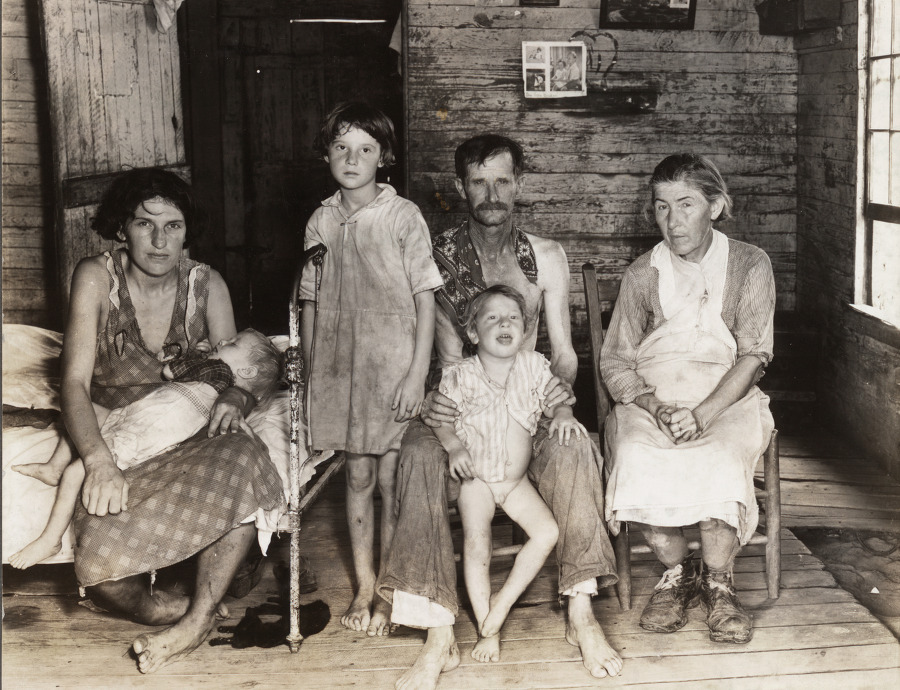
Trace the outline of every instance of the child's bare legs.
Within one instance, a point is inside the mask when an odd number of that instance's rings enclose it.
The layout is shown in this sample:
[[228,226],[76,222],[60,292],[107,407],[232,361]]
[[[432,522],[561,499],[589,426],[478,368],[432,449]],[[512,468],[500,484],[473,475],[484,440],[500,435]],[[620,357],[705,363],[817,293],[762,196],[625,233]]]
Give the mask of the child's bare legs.
[[[491,522],[495,512],[496,501],[488,484],[476,478],[462,482],[458,503],[464,534],[463,561],[464,579],[479,631],[490,611],[491,600],[490,571],[490,562],[492,550]],[[495,634],[487,638],[481,635],[470,655],[475,659],[482,662],[499,661],[499,635]]]
[[[381,502],[380,553],[379,567],[387,561],[397,522],[396,509],[396,477],[399,458],[399,451],[390,451],[378,458],[378,484]],[[382,636],[390,634],[393,628],[390,623],[391,613],[391,605],[381,597],[375,596],[371,619],[366,631],[369,636]]]
[[[59,552],[62,545],[62,538],[71,521],[85,475],[83,463],[79,459],[69,465],[64,469],[47,525],[38,538],[19,551],[10,556],[9,562],[14,568],[25,569]],[[42,468],[45,463],[37,465]]]
[[[76,448],[65,432],[61,432],[59,441],[50,458],[45,463],[30,463],[12,466],[12,470],[27,476],[37,479],[50,486],[55,486],[59,485],[64,472],[76,455]],[[110,410],[94,403],[94,408],[98,423],[101,427],[110,413]]]
[[528,539],[517,556],[512,569],[501,589],[490,600],[490,610],[480,626],[480,633],[485,640],[497,636],[512,607],[546,562],[558,539],[558,527],[551,512],[527,477],[523,477],[505,498],[499,495],[495,497],[508,516],[526,532]]
[[396,523],[392,509],[395,490],[395,477],[398,455],[394,450],[382,456],[377,456],[346,453],[347,492],[346,497],[348,522],[353,560],[357,583],[357,591],[351,604],[341,621],[344,626],[354,631],[365,631],[372,636],[389,633],[390,606],[379,599],[377,622],[372,615],[376,577],[374,566],[374,491],[377,480],[381,489],[385,508],[382,515],[381,554],[385,561]]

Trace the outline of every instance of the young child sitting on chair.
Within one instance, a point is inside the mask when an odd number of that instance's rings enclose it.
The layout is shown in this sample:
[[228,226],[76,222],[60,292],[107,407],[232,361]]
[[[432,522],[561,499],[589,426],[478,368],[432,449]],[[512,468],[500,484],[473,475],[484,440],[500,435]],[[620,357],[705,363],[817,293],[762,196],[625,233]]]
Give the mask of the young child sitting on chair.
[[[449,455],[449,473],[462,482],[458,504],[464,531],[464,578],[481,635],[471,656],[481,662],[499,661],[499,631],[514,603],[538,573],[556,543],[559,530],[551,512],[526,475],[532,451],[532,436],[536,431],[542,412],[552,419],[550,437],[556,430],[559,444],[567,443],[572,433],[578,436],[586,432],[566,404],[544,410],[542,390],[552,377],[549,362],[537,352],[520,350],[526,330],[524,297],[513,288],[500,284],[485,289],[469,303],[465,316],[466,333],[477,349],[477,354],[443,369],[440,391],[455,402],[460,413],[453,428],[446,424],[434,431]],[[492,546],[491,523],[497,504],[525,531],[529,539],[523,546],[505,583],[497,593],[491,596],[489,565]]]
[[[102,435],[120,469],[126,470],[193,436],[209,422],[210,410],[219,393],[233,385],[244,388],[259,400],[269,393],[281,376],[281,354],[266,336],[252,329],[246,329],[231,339],[221,342],[207,357],[188,357],[171,361],[162,368],[162,374],[169,382],[126,406],[112,410],[93,404]],[[66,439],[61,439],[48,462],[13,466],[13,470],[59,487],[46,528],[37,539],[10,557],[10,565],[20,569],[28,568],[60,551],[62,537],[72,518],[84,476],[84,467],[80,460],[73,461],[72,450]]]

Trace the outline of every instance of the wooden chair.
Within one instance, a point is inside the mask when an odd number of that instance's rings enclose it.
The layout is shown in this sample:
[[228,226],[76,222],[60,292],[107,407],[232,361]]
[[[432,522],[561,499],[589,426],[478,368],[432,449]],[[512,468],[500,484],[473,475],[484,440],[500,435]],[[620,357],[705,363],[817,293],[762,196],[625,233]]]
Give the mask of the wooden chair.
[[[781,571],[780,529],[781,525],[780,482],[777,430],[773,430],[769,443],[763,455],[764,479],[761,488],[759,480],[755,479],[757,500],[761,503],[765,519],[765,534],[753,534],[749,544],[765,544],[766,577],[768,596],[773,599],[779,597]],[[596,394],[597,419],[601,448],[604,440],[605,423],[611,408],[611,400],[600,373],[599,360],[604,336],[602,320],[604,302],[608,305],[607,311],[611,312],[616,296],[611,290],[603,290],[597,279],[594,265],[586,262],[582,268],[587,316],[590,333],[593,381]],[[619,535],[614,538],[618,577],[617,592],[621,608],[627,611],[631,606],[631,553],[652,553],[648,545],[631,545],[627,523],[622,523]],[[698,550],[701,546],[696,540],[688,543],[690,550]]]
[[[288,512],[288,530],[291,535],[290,554],[290,623],[287,641],[291,652],[297,652],[303,639],[299,630],[301,561],[300,556],[300,523],[303,512],[318,496],[332,477],[342,469],[344,462],[343,452],[335,454],[309,487],[300,485],[301,467],[300,455],[301,443],[306,446],[306,438],[301,439],[303,404],[302,396],[305,388],[304,365],[300,339],[300,325],[301,305],[298,295],[301,275],[304,267],[310,262],[316,266],[316,289],[318,290],[322,261],[327,249],[322,245],[315,245],[304,252],[303,260],[295,275],[289,306],[289,346],[285,354],[286,375],[290,385],[290,482]],[[306,462],[316,462],[311,453]]]

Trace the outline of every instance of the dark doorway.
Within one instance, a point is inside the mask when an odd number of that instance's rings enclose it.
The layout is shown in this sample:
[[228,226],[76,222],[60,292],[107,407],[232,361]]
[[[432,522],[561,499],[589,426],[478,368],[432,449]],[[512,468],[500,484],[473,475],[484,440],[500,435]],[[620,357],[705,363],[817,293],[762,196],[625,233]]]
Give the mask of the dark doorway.
[[[211,207],[211,231],[195,248],[194,257],[221,270],[230,288],[239,329],[250,325],[268,334],[287,333],[287,305],[294,272],[301,254],[305,222],[321,201],[336,190],[326,164],[312,146],[321,118],[335,104],[344,100],[366,100],[391,116],[402,142],[403,96],[398,53],[388,47],[401,11],[401,0],[195,0],[185,4],[184,41],[185,102],[194,184]],[[402,192],[406,157],[401,147],[398,163],[383,176]]]

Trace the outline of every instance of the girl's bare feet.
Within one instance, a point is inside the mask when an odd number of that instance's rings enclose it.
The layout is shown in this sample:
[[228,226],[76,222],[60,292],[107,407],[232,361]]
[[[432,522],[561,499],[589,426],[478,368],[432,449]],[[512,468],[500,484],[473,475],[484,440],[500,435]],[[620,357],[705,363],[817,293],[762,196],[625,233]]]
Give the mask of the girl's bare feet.
[[389,636],[397,626],[391,624],[390,620],[391,616],[391,605],[380,597],[376,597],[370,622],[366,630],[368,636]]
[[483,622],[479,632],[482,637],[488,638],[497,636],[509,613],[515,600],[508,602],[501,600],[500,591],[490,597],[490,609]]
[[472,650],[471,655],[475,660],[482,662],[496,662],[500,660],[500,640],[499,633],[488,637],[480,637]]
[[137,657],[138,667],[141,673],[150,673],[189,654],[203,642],[212,630],[215,624],[216,617],[213,615],[202,620],[194,620],[186,616],[173,626],[159,632],[141,635],[132,642],[132,648]]
[[64,469],[58,469],[50,463],[30,463],[11,466],[11,469],[26,476],[32,477],[50,486],[58,486],[60,482]]
[[357,593],[345,614],[341,618],[341,624],[348,629],[360,632],[367,631],[370,625],[371,617],[371,608],[374,594],[370,591],[366,592],[361,588]]
[[42,535],[19,551],[11,555],[8,562],[15,568],[20,569],[25,569],[54,555],[60,551],[62,547],[61,541],[49,539],[44,539]]

